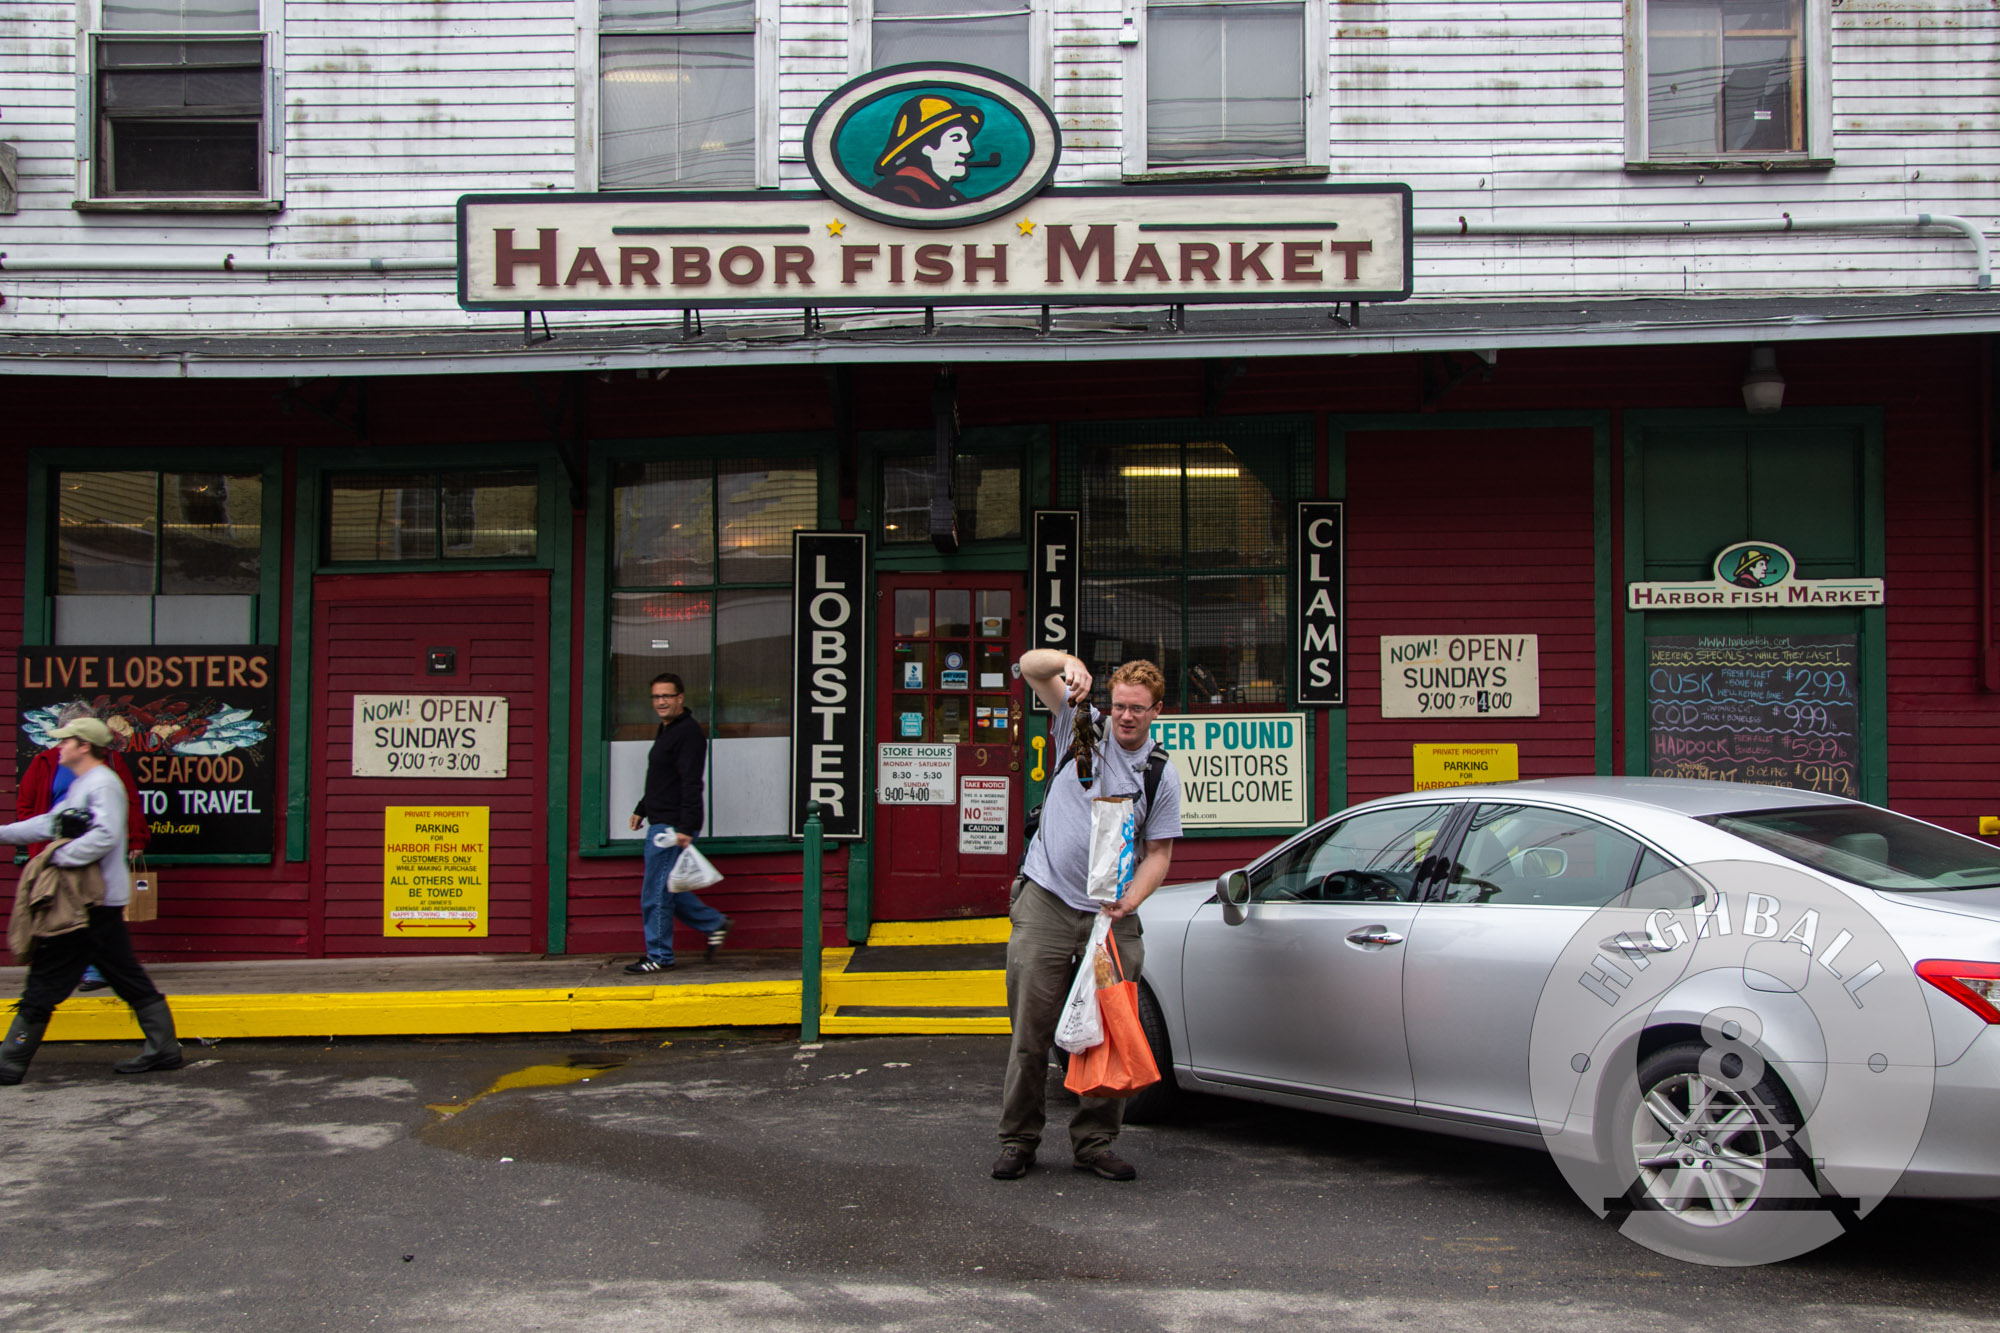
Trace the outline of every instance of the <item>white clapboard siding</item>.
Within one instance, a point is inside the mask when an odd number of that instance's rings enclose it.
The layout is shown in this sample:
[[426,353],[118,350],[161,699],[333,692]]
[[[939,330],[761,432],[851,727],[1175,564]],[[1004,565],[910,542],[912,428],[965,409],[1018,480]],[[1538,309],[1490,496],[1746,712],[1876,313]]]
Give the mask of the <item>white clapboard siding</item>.
[[[1957,213],[1992,228],[2000,218],[2000,5],[1975,0],[1846,0],[1831,11],[1831,85],[1807,93],[1831,111],[1833,167],[1819,171],[1627,171],[1624,0],[1327,0],[1328,180],[1408,182],[1421,224],[1544,224]],[[283,211],[273,214],[111,213],[75,211],[75,7],[50,0],[0,0],[0,137],[21,153],[19,211],[0,219],[0,251],[41,258],[128,256],[221,263],[221,257],[451,259],[457,198],[463,193],[575,188],[578,12],[571,0],[285,0],[282,51],[284,95]],[[1971,248],[1960,235],[1878,232],[1695,237],[1424,238],[1415,247],[1418,300],[1749,294],[1971,286]],[[461,312],[446,275],[0,274],[0,333],[518,328],[518,317]],[[1047,26],[1050,100],[1063,134],[1062,184],[1105,184],[1123,180],[1128,65],[1145,55],[1118,42],[1127,0],[1051,0]],[[800,142],[812,109],[856,67],[845,0],[778,0],[772,95],[781,186],[811,189]],[[561,315],[570,324],[630,324],[656,315]]]

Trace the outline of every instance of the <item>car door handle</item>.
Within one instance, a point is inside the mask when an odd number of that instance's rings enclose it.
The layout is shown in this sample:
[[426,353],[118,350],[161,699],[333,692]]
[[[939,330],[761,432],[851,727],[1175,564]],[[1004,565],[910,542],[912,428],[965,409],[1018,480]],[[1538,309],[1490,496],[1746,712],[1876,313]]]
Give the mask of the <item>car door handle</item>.
[[1600,941],[1600,948],[1611,951],[1621,951],[1629,954],[1662,953],[1671,952],[1676,946],[1671,943],[1657,943],[1646,937],[1637,937],[1622,933]]
[[1384,946],[1402,943],[1405,937],[1382,926],[1371,926],[1358,929],[1346,935],[1348,941],[1360,945]]

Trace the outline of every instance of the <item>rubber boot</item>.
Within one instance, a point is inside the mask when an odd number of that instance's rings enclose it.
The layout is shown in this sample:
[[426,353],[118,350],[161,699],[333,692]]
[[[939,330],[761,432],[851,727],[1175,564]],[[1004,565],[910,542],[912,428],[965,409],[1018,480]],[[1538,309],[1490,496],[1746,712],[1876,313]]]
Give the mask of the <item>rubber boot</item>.
[[41,1043],[48,1022],[32,1023],[16,1014],[4,1038],[0,1040],[0,1086],[12,1086],[21,1082],[36,1051]]
[[145,1045],[138,1056],[114,1065],[114,1072],[121,1074],[136,1074],[180,1068],[184,1061],[168,1002],[163,997],[135,1010],[135,1016],[146,1039]]

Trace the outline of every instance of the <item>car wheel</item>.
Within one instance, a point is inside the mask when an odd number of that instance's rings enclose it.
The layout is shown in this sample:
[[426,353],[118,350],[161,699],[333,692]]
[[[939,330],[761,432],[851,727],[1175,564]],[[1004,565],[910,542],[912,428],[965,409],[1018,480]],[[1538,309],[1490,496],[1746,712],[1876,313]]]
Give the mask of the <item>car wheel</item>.
[[1794,1099],[1768,1067],[1754,1084],[1743,1085],[1735,1055],[1722,1057],[1719,1078],[1701,1068],[1709,1048],[1695,1041],[1663,1047],[1640,1063],[1636,1083],[1628,1089],[1610,1125],[1621,1136],[1621,1176],[1630,1183],[1626,1199],[1675,1228],[1688,1228],[1690,1241],[1742,1221],[1758,1209],[1799,1195],[1796,1173],[1807,1158],[1790,1143],[1802,1124]]
[[1157,1122],[1168,1117],[1176,1107],[1182,1092],[1174,1078],[1164,1016],[1157,1001],[1148,987],[1141,983],[1137,992],[1138,1015],[1152,1056],[1161,1076],[1160,1080],[1128,1099],[1124,1120],[1135,1123]]

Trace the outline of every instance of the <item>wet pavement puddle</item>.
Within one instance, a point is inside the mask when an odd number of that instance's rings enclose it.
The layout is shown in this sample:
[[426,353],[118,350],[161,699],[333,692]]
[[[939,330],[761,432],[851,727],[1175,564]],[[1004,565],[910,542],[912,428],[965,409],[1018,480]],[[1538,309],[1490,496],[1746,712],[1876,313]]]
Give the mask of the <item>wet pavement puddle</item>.
[[463,1101],[426,1104],[426,1108],[447,1119],[468,1109],[485,1098],[501,1092],[523,1088],[555,1087],[589,1080],[594,1076],[620,1068],[626,1063],[626,1057],[590,1054],[572,1056],[563,1064],[537,1064],[503,1075],[482,1091]]

